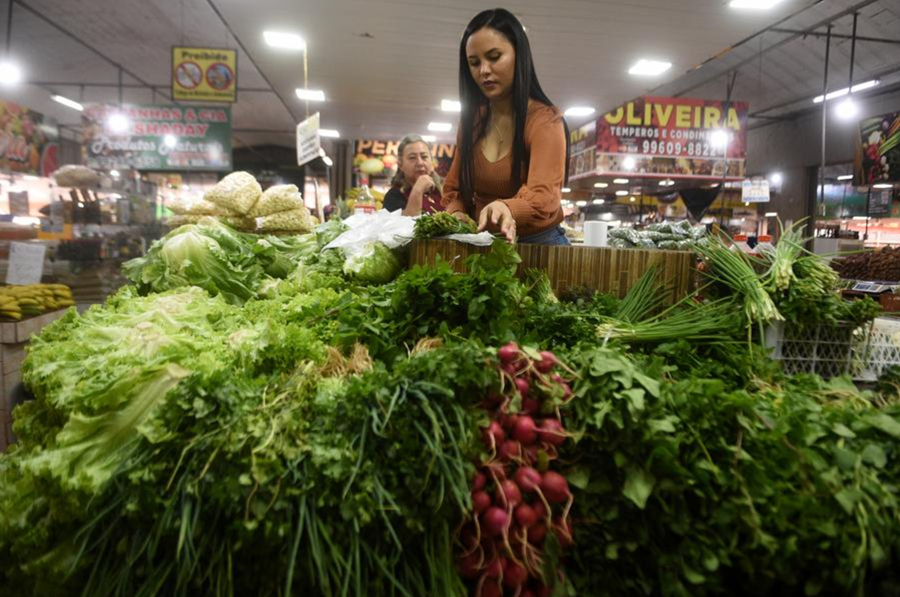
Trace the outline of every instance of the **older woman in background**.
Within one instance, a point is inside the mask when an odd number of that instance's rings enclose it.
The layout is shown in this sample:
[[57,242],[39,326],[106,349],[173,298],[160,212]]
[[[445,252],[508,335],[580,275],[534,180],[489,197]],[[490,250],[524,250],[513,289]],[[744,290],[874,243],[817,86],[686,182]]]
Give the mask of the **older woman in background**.
[[419,135],[408,135],[400,143],[398,153],[398,170],[392,181],[392,187],[385,196],[383,204],[385,209],[392,212],[401,209],[405,216],[416,216],[444,210],[441,204],[442,179],[434,170],[432,156],[428,145]]

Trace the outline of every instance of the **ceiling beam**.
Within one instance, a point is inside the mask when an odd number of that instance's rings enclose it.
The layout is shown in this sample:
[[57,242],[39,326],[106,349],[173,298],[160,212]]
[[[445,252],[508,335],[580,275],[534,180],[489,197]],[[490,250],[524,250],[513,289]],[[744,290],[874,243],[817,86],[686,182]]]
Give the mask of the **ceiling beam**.
[[278,91],[252,56],[213,1],[214,0],[207,0],[207,3],[222,23],[251,63],[256,69],[266,83],[276,95],[291,117],[295,122],[299,122],[298,118],[294,113],[291,107],[284,98]]
[[[58,31],[89,50],[117,69],[150,89],[155,87],[119,63],[107,56],[95,47],[85,41],[80,37],[72,33],[56,22],[51,19],[41,12],[22,1],[24,0],[9,0],[49,25]],[[171,97],[161,92],[157,92],[169,101],[173,101]]]
[[[853,40],[864,42],[883,43],[896,45],[900,45],[900,39],[883,38],[863,36],[856,36],[832,33],[831,35],[832,39]],[[810,36],[820,38],[826,37],[827,33],[809,30],[800,30],[776,28],[771,28],[770,32],[806,37]]]
[[[789,34],[786,38],[757,52],[752,56],[739,62],[735,65],[729,66],[726,71],[713,75],[678,92],[673,94],[674,97],[679,97],[696,89],[704,86],[722,77],[735,70],[739,69],[747,64],[758,60],[761,56],[777,49],[803,36],[799,34]],[[812,25],[809,29],[814,30],[828,25],[839,19],[857,12],[880,0],[864,0]],[[735,48],[746,43],[755,38],[768,32],[788,20],[798,15],[821,2],[816,2],[815,4],[798,11],[748,38],[716,56],[704,62],[701,66],[705,65],[720,58]],[[658,86],[651,94],[662,87],[671,83]]]

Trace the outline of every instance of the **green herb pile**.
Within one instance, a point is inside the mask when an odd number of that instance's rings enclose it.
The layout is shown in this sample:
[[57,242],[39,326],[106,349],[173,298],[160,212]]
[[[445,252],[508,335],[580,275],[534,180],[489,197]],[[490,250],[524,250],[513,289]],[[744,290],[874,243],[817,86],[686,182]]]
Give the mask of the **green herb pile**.
[[464,221],[446,212],[435,212],[437,213],[422,215],[416,220],[414,228],[414,238],[421,239],[426,239],[451,235],[454,234],[473,234],[477,232],[477,228],[473,222],[467,219]]
[[[553,465],[569,479],[573,541],[562,560],[559,595],[896,595],[900,589],[900,410],[895,372],[874,391],[860,391],[846,378],[786,377],[761,347],[756,326],[780,313],[792,318],[791,300],[840,301],[817,264],[801,251],[777,271],[786,285],[769,286],[768,268],[707,253],[713,266],[700,293],[672,306],[653,269],[623,299],[581,291],[555,297],[543,272],[528,271],[517,279],[518,255],[505,242],[468,260],[463,274],[444,262],[408,269],[389,281],[360,280],[341,251],[323,249],[342,229],[330,222],[308,236],[256,240],[200,223],[163,239],[145,259],[128,265],[135,284],[80,317],[73,311],[34,338],[22,372],[36,398],[15,410],[16,444],[0,457],[0,584],[8,595],[100,596],[249,595],[464,597],[474,589],[459,576],[460,530],[470,512],[475,463],[487,461],[481,430],[490,422],[483,403],[506,392],[497,347],[509,342],[555,353],[574,393],[557,411],[568,435]],[[855,322],[875,316],[860,307]]]

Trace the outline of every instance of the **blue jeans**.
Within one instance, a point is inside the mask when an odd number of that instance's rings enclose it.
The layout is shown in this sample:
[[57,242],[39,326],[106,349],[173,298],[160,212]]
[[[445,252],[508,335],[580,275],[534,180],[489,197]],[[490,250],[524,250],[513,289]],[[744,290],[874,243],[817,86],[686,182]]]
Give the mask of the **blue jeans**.
[[571,244],[561,226],[556,226],[545,231],[527,236],[521,237],[517,240],[521,244],[535,244],[550,245],[569,246]]

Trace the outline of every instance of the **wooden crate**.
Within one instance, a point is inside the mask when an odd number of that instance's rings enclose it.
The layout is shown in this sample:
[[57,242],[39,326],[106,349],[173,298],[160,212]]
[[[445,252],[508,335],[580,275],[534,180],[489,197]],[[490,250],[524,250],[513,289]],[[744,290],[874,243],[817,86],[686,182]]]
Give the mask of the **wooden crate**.
[[[688,295],[694,287],[694,254],[687,251],[675,251],[536,245],[517,245],[517,251],[522,258],[520,273],[525,268],[539,269],[547,273],[554,291],[558,293],[577,288],[587,288],[597,291],[623,297],[651,265],[659,264],[664,285],[670,289],[669,301],[674,302]],[[465,272],[464,260],[470,255],[487,252],[491,249],[447,240],[414,240],[410,246],[410,264],[432,264],[438,256],[447,261],[451,261],[455,271]]]

